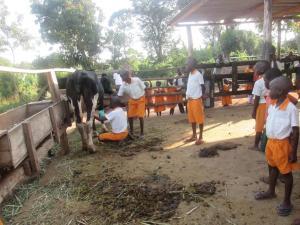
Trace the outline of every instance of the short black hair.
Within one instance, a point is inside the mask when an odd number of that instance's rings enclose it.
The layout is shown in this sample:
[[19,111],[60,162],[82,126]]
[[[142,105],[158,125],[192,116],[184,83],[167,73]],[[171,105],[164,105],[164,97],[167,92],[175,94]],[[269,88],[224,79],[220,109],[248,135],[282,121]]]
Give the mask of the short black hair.
[[106,77],[108,75],[106,73],[102,73],[101,75],[102,77]]
[[187,60],[190,65],[194,68],[196,68],[198,64],[197,60],[195,58],[191,57],[189,57],[188,60]]
[[120,75],[123,79],[129,76],[130,72],[128,70],[124,70],[122,71],[121,71]]
[[161,81],[156,81],[156,86],[160,86],[162,84]]
[[273,80],[278,77],[282,76],[283,75],[281,71],[277,68],[272,68],[268,70],[265,74],[265,79],[269,81],[269,82]]
[[112,108],[121,107],[122,105],[120,98],[117,96],[112,96],[110,100],[110,107]]
[[263,74],[268,70],[271,68],[270,62],[265,60],[261,60],[257,62],[254,67],[255,71],[259,74],[257,75],[261,75]]

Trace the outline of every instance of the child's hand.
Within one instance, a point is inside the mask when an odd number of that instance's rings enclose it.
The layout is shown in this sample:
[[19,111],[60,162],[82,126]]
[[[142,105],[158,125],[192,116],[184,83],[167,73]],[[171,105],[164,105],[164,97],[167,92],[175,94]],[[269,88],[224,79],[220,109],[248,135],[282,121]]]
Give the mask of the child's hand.
[[289,156],[289,162],[292,163],[296,163],[297,161],[297,154],[295,154],[292,152]]

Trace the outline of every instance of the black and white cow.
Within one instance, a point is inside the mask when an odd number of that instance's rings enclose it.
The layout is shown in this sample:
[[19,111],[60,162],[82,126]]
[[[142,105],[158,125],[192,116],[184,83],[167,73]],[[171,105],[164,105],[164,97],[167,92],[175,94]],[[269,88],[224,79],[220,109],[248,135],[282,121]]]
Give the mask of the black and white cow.
[[[93,132],[92,127],[95,109],[98,107],[98,109],[102,109],[103,105],[103,100],[104,92],[101,83],[97,77],[96,73],[91,71],[77,71],[67,78],[66,91],[67,97],[71,102],[74,108],[76,122],[76,126],[81,136],[82,142],[82,150],[91,152],[91,153],[95,152],[95,147],[93,143]],[[87,123],[83,123],[83,106],[87,115],[86,122]]]

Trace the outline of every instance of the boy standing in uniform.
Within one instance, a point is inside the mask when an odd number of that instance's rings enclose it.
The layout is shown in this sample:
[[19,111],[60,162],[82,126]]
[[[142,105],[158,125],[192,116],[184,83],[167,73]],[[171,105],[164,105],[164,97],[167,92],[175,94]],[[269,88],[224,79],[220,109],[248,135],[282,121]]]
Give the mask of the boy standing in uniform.
[[266,150],[266,157],[269,167],[269,180],[270,182],[268,191],[264,192],[260,192],[255,195],[255,200],[262,200],[276,197],[275,190],[276,182],[280,172],[285,183],[285,193],[283,202],[277,207],[277,213],[281,216],[288,216],[291,212],[293,207],[291,203],[291,196],[293,184],[293,179],[292,170],[293,170],[300,166],[296,164],[297,160],[297,151],[299,136],[299,116],[298,109],[292,104],[288,98],[288,93],[292,87],[291,81],[287,78],[282,76],[273,80],[270,84],[270,95],[272,102],[268,109],[268,115],[266,125],[266,132],[268,139]]
[[126,95],[129,96],[128,105],[128,113],[127,111],[130,130],[130,134],[133,135],[133,122],[134,118],[139,118],[140,124],[140,136],[143,137],[144,135],[144,127],[145,105],[145,84],[137,77],[133,77],[131,76],[131,72],[127,71],[123,71],[125,72],[122,72],[121,76],[124,82],[122,84],[118,92],[118,96],[122,96]]
[[[265,94],[266,96],[266,91],[265,82],[263,78],[260,78],[255,82],[254,87],[252,93],[255,98],[254,99],[254,105],[252,114],[252,118],[256,120],[255,130],[256,132],[254,145],[251,149],[255,150],[259,150],[259,145],[261,138],[261,137],[265,122],[266,105]],[[266,71],[270,69],[270,63],[267,61],[259,61],[255,66],[255,72],[260,76],[262,76]]]
[[[187,101],[188,99],[187,105],[188,117],[189,123],[191,123],[193,133],[191,138],[185,141],[187,142],[191,142],[195,141],[195,145],[200,145],[204,143],[203,138],[204,115],[203,96],[205,92],[204,79],[202,74],[196,69],[197,61],[193,58],[188,58],[186,65],[186,70],[189,74],[187,85],[186,96]],[[196,130],[198,124],[200,132],[198,139]]]

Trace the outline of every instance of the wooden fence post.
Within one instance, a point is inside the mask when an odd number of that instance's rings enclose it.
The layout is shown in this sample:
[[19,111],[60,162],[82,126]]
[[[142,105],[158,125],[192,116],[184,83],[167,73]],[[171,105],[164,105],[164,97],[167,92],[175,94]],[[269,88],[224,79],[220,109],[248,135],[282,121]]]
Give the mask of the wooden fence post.
[[235,95],[238,89],[238,68],[236,63],[234,61],[232,64],[232,91]]
[[54,71],[50,71],[52,72],[47,73],[47,79],[51,96],[53,102],[59,102],[57,101],[61,100],[60,93],[58,85],[58,83],[56,75]]
[[66,155],[70,153],[70,151],[68,139],[66,130],[64,129],[60,137],[60,144],[64,155]]
[[55,137],[56,142],[59,143],[60,143],[59,132],[59,127],[58,129],[57,124],[55,118],[53,106],[52,105],[49,109],[50,118],[52,123],[52,126]]
[[[34,145],[32,133],[31,127],[30,123],[26,122],[25,122],[22,124],[24,133],[25,139],[26,144],[29,157],[31,163],[32,171],[35,174],[39,173],[40,169],[40,167],[38,157],[35,146]],[[42,127],[42,124],[41,125]]]

